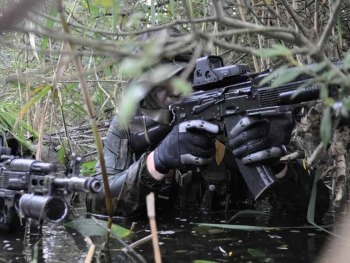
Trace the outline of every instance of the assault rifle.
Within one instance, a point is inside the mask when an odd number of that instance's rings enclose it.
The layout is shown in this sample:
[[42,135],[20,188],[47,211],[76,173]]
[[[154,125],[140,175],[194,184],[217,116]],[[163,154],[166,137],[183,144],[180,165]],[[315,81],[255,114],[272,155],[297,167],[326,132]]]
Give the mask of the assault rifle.
[[[228,132],[244,117],[255,116],[268,119],[271,123],[270,136],[274,146],[286,145],[290,142],[291,133],[295,123],[295,118],[302,107],[309,105],[318,101],[320,88],[315,84],[308,84],[312,77],[304,75],[277,88],[270,88],[268,83],[262,86],[258,83],[270,72],[260,73],[251,73],[247,65],[236,65],[224,66],[221,57],[213,56],[198,58],[193,75],[193,89],[196,91],[179,102],[170,106],[173,116],[172,125],[189,120],[203,119],[218,125],[220,132],[218,139],[227,145]],[[269,166],[264,164],[250,165],[244,165],[240,159],[236,159],[237,164],[244,179],[252,195],[257,199],[277,180]]]
[[19,219],[33,219],[41,224],[45,221],[49,221],[57,223],[65,219],[69,212],[69,198],[71,193],[78,192],[83,192],[98,193],[102,187],[100,181],[94,178],[86,178],[79,176],[81,158],[74,155],[72,156],[67,174],[57,172],[56,164],[29,159],[24,159],[9,155],[0,155],[0,224],[2,228],[8,228],[17,227],[13,225],[18,223]]

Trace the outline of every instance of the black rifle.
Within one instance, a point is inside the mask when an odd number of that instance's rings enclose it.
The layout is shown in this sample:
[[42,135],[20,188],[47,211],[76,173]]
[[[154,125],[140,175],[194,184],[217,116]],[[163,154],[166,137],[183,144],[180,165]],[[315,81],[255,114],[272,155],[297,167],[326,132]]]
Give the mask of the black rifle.
[[14,225],[20,219],[33,219],[42,224],[45,220],[57,223],[65,219],[69,212],[69,198],[71,193],[78,192],[83,192],[98,193],[102,188],[100,181],[94,178],[79,176],[81,158],[73,155],[70,161],[70,165],[67,174],[57,172],[56,164],[29,159],[16,158],[10,155],[0,155],[0,224],[2,228],[7,228],[18,227]]
[[[275,144],[273,146],[287,145],[290,141],[291,133],[295,123],[295,118],[302,107],[315,103],[319,98],[320,87],[315,84],[306,85],[311,78],[310,76],[300,76],[295,80],[276,88],[270,88],[268,84],[260,87],[259,82],[271,72],[251,74],[248,65],[236,65],[224,66],[221,57],[214,56],[198,58],[193,75],[193,89],[196,91],[179,102],[170,106],[173,116],[173,125],[189,120],[203,119],[218,125],[220,130],[219,140],[227,145],[228,133],[243,117],[253,116],[266,118],[271,122],[270,135],[272,140]],[[241,160],[236,158],[236,162],[247,185],[254,198],[258,199],[276,180],[271,168],[265,164],[249,165],[243,164]]]

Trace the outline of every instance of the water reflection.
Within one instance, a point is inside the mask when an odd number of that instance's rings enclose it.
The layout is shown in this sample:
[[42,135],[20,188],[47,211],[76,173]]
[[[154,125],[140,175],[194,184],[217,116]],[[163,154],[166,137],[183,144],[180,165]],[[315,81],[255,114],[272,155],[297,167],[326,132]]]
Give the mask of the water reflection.
[[[200,260],[212,262],[288,262],[297,262],[302,263],[311,262],[316,258],[323,246],[328,235],[324,232],[316,229],[308,228],[289,228],[282,230],[256,231],[227,230],[216,228],[198,227],[198,223],[208,222],[215,223],[223,223],[221,214],[206,216],[195,211],[183,213],[176,211],[158,215],[158,221],[159,239],[163,262],[192,262]],[[301,220],[294,220],[281,214],[277,215],[257,215],[241,216],[233,221],[232,224],[258,225],[279,227],[294,226],[300,226]],[[120,246],[116,241],[112,240],[109,245],[108,249],[104,252],[100,258],[100,262],[119,262],[123,256],[123,262],[138,262],[137,260],[127,257],[120,252]],[[141,238],[150,234],[149,228],[147,222],[138,222],[134,230],[136,232],[129,241],[131,243]],[[152,243],[148,242],[135,250],[143,256],[146,262],[154,262]]]
[[[193,262],[197,260],[205,260],[211,262],[287,262],[296,262],[300,263],[313,261],[320,252],[325,242],[330,237],[326,233],[316,229],[308,228],[289,228],[281,230],[255,231],[227,230],[219,228],[201,227],[197,224],[206,222],[215,223],[225,223],[223,214],[206,214],[200,213],[196,210],[184,211],[173,210],[157,214],[157,220],[160,246],[163,262]],[[65,227],[52,224],[45,224],[42,235],[24,236],[23,232],[0,235],[0,262],[84,262],[88,250],[88,246],[81,235]],[[137,255],[120,251],[122,247],[114,238],[106,245],[104,237],[92,237],[93,242],[97,245],[96,262],[143,262],[154,262],[152,242],[148,242],[136,248]],[[229,224],[241,224],[279,227],[303,225],[305,220],[269,211],[268,215],[256,214],[241,215],[232,220]],[[132,243],[150,234],[148,222],[146,218],[135,223],[133,230],[133,235],[125,241],[129,244]],[[118,223],[129,229],[135,220],[127,220]]]
[[25,235],[24,230],[13,233],[2,233],[0,236],[0,262],[48,262],[52,263],[65,262],[84,262],[87,247],[82,237],[78,234],[73,232],[69,232],[65,227],[52,224],[46,224],[42,230],[42,234],[36,233]]

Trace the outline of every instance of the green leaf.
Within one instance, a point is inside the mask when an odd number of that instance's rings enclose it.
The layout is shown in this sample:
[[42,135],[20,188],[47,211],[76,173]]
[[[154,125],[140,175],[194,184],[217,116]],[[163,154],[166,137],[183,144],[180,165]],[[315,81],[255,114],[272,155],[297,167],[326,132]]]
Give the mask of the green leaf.
[[113,30],[117,27],[118,21],[119,16],[120,18],[120,10],[121,6],[120,8],[121,1],[119,0],[109,0],[112,1],[112,26]]
[[176,16],[175,9],[176,11],[175,6],[175,0],[170,0],[169,2],[170,6],[170,10],[172,18],[175,18]]
[[139,12],[134,12],[133,14],[128,17],[125,27],[129,29],[133,26],[139,24],[140,20],[145,17],[145,16],[144,12],[138,11]]
[[[107,222],[103,220],[95,219],[90,219],[82,217],[80,217],[68,223],[64,224],[67,227],[73,228],[84,236],[106,236],[107,232]],[[112,238],[116,238],[115,236],[119,237],[120,238],[124,238],[130,235],[130,230],[115,224],[112,224],[111,231],[114,235],[111,235]]]
[[328,81],[326,82],[332,82],[333,79],[337,80],[338,76],[338,74],[337,70],[333,69],[331,69],[321,75]]
[[350,98],[348,97],[344,97],[341,102],[341,111],[342,117],[343,115],[345,119],[349,119],[350,117]]
[[[47,47],[48,41],[48,37],[46,36],[44,36],[42,40],[41,47],[42,51],[43,50]],[[48,29],[52,29],[54,25],[54,23],[55,23],[53,19],[49,18],[47,20],[46,26]],[[57,15],[57,9],[55,8],[51,8],[49,15],[53,17],[56,17]]]
[[265,258],[266,255],[265,252],[262,251],[257,249],[248,248],[247,251],[249,254],[255,258],[260,259]]
[[348,96],[349,97],[344,97],[342,101],[342,106],[349,110],[350,110],[350,97]]
[[239,211],[232,216],[229,220],[230,223],[232,221],[239,216],[243,215],[247,216],[250,215],[257,216],[262,215],[266,215],[266,212],[259,211],[255,210],[243,210]]
[[151,21],[153,28],[156,24],[156,9],[155,4],[156,6],[156,2],[155,0],[151,0]]
[[190,84],[186,81],[181,78],[174,77],[171,81],[172,84],[181,94],[186,95],[190,94],[192,92],[192,88]]
[[325,69],[326,65],[327,67],[327,62],[323,61],[325,62],[321,62],[316,64],[312,64],[311,68],[310,65],[308,68],[311,72],[318,73],[322,70]]
[[[299,226],[281,227],[277,227],[269,226],[271,227],[261,226],[244,225],[226,224],[217,224],[203,223],[199,223],[198,226],[203,227],[210,227],[228,229],[233,230],[252,231],[276,231],[284,229],[313,229],[316,227],[307,225],[303,226]],[[328,225],[326,225],[322,227],[331,227]]]
[[194,260],[193,263],[216,263],[216,261],[201,260]]
[[36,88],[37,93],[31,99],[28,103],[21,108],[19,115],[21,117],[23,117],[26,112],[34,105],[38,102],[46,95],[50,92],[51,88],[50,84],[45,86],[41,86]]
[[62,138],[61,143],[58,148],[57,155],[58,161],[59,159],[60,163],[65,164],[67,160],[66,157],[67,152],[69,152],[69,147],[68,149],[69,143],[69,139],[67,138]]
[[276,229],[278,228],[270,227],[259,226],[243,225],[239,225],[221,224],[214,224],[204,223],[200,223],[199,226],[210,227],[215,227],[229,229],[234,230],[253,231],[264,231]]
[[91,175],[95,173],[95,167],[97,162],[98,161],[94,160],[89,162],[84,162],[81,166],[83,176]]
[[261,80],[258,84],[262,86],[268,83],[271,83],[270,88],[275,88],[283,85],[284,84],[294,80],[299,76],[304,73],[305,73],[305,69],[301,67],[293,67],[291,68],[285,65],[273,71]]
[[317,83],[318,87],[319,85],[320,91],[320,98],[325,99],[329,97],[329,90],[325,83],[321,82]]
[[113,6],[113,0],[95,0],[95,3],[102,6],[102,7],[109,8]]
[[323,231],[331,235],[335,236],[344,240],[345,239],[345,241],[349,241],[348,240],[336,234],[315,223],[315,210],[316,206],[317,190],[317,184],[323,172],[322,173],[322,169],[317,169],[313,180],[313,184],[312,186],[310,198],[308,206],[307,216],[307,220],[310,224]]
[[317,184],[321,177],[323,173],[323,169],[319,168],[316,171],[313,181],[309,203],[308,207],[307,216],[307,221],[316,228],[321,230],[325,232],[346,242],[348,242],[348,238],[337,234],[332,231],[327,230],[324,226],[321,226],[315,223],[314,218],[315,220],[315,213],[317,194]]
[[273,81],[278,75],[279,73],[279,71],[281,71],[287,68],[287,66],[281,66],[281,67],[275,70],[274,70],[269,74],[264,77],[259,83],[260,86],[262,86],[268,83]]
[[126,78],[132,78],[140,76],[143,71],[144,66],[144,62],[142,60],[138,60],[133,58],[129,58],[131,59],[127,59],[123,60],[123,61],[120,68],[120,74],[124,76]]
[[265,58],[280,56],[288,57],[292,57],[292,54],[290,49],[283,45],[277,44],[276,44],[271,47],[273,48],[257,49],[254,52],[254,53],[259,56]]
[[346,56],[343,62],[344,63],[343,66],[345,70],[349,70],[350,68],[350,55],[349,51],[346,55]]
[[290,82],[294,80],[300,75],[303,73],[304,73],[304,69],[300,68],[291,68],[287,69],[280,70],[278,76],[272,81],[272,85],[269,87],[274,88],[279,87],[286,83]]
[[57,156],[58,160],[62,163],[65,163],[66,152],[65,151],[65,147],[62,146],[62,144],[58,147]]
[[307,215],[307,219],[310,224],[315,225],[316,225],[314,220],[315,216],[315,212],[317,191],[317,183],[322,173],[321,174],[321,169],[318,169],[315,175],[313,182],[312,191],[311,189],[311,194],[308,207]]
[[331,134],[332,121],[331,120],[331,111],[330,107],[326,107],[323,112],[320,129],[320,134],[322,141],[325,146],[327,146],[330,140]]
[[187,13],[188,17],[192,19],[194,16],[194,10],[192,1],[186,0],[185,0],[186,10],[187,8]]
[[339,47],[341,50],[343,47],[343,37],[344,31],[342,27],[342,23],[341,18],[339,15],[337,18],[337,27],[336,25],[337,29],[338,37],[337,44],[338,42],[340,46]]
[[122,99],[121,102],[119,109],[119,113],[121,120],[123,123],[127,123],[130,119],[135,113],[138,106],[142,99],[145,97],[151,87],[144,85],[140,83],[134,83],[129,86],[128,87],[125,94]]

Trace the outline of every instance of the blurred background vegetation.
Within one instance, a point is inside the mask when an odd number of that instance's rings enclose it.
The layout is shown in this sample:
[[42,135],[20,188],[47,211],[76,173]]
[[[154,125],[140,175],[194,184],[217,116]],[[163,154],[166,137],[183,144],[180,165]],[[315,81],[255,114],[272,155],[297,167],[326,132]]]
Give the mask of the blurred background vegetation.
[[[35,0],[19,1],[2,0],[0,21],[1,39],[0,82],[2,87],[0,117],[0,129],[27,143],[29,148],[34,149],[37,158],[47,159],[45,149],[55,149],[54,154],[63,162],[72,151],[84,156],[86,161],[96,160],[96,149],[91,122],[95,122],[102,139],[113,115],[120,110],[121,101],[124,97],[123,106],[135,104],[135,98],[125,97],[127,83],[130,78],[137,78],[145,70],[155,65],[165,56],[169,57],[188,50],[194,51],[194,55],[202,54],[222,56],[226,64],[245,63],[257,72],[282,66],[294,66],[316,77],[315,81],[325,84],[334,83],[342,85],[342,100],[346,106],[350,81],[346,73],[350,66],[350,60],[347,56],[350,38],[349,16],[350,6],[349,1],[327,0],[299,1],[295,0],[214,0],[179,1],[173,0],[158,1],[152,0],[127,1],[113,0],[66,0],[44,1]],[[177,40],[160,38],[138,43],[138,35],[169,26],[177,26],[185,35]],[[322,119],[321,134],[326,142],[332,139],[332,120],[330,111],[324,111],[328,115]],[[282,83],[290,80],[285,67],[278,72]],[[320,75],[304,66],[311,63],[318,65],[317,69],[324,69]],[[335,60],[344,60],[343,72],[331,64]],[[142,45],[142,51],[136,54],[132,51]],[[326,87],[321,96],[327,99],[328,95]],[[331,107],[334,102],[329,99],[326,104]]]
[[[248,64],[252,71],[259,72],[269,69],[276,69],[275,82],[283,83],[291,80],[296,74],[289,74],[288,67],[297,67],[297,74],[306,73],[313,76],[312,82],[320,84],[325,106],[313,109],[296,129],[298,146],[304,151],[310,165],[323,164],[325,173],[331,174],[333,200],[341,200],[347,191],[350,131],[346,126],[337,126],[337,113],[332,109],[335,102],[329,96],[327,87],[331,84],[340,85],[341,112],[345,115],[350,107],[349,98],[350,79],[348,72],[350,68],[349,46],[350,42],[350,1],[334,0],[163,0],[46,0],[0,0],[1,7],[0,12],[0,84],[2,88],[0,108],[0,133],[22,142],[22,154],[29,152],[46,161],[58,160],[64,165],[72,151],[84,157],[84,172],[90,173],[96,160],[100,159],[101,145],[100,140],[105,134],[113,115],[119,112],[130,113],[139,95],[133,93],[128,95],[127,83],[132,78],[137,78],[146,70],[156,65],[164,57],[171,57],[187,51],[193,51],[193,62],[199,54],[222,56],[226,65],[238,63]],[[176,40],[159,38],[139,43],[139,35],[173,25],[183,32],[184,36]],[[341,60],[345,63],[336,68],[332,62]],[[135,54],[134,50],[141,46],[143,51]],[[138,89],[139,94],[144,94],[142,89]],[[307,64],[315,64],[310,69]]]

